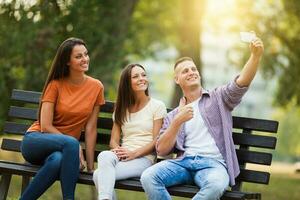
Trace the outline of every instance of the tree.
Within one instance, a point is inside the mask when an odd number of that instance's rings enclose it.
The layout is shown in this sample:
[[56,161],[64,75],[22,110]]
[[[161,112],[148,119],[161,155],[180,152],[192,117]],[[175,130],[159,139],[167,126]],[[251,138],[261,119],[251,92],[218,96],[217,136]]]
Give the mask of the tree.
[[[26,1],[18,0],[14,0],[0,3],[0,47],[7,50],[0,52],[0,67],[3,72],[0,76],[0,87],[4,98],[1,99],[1,119],[5,116],[10,91],[14,88],[35,90],[40,91],[48,72],[52,59],[59,44],[69,36],[83,38],[87,43],[90,54],[91,64],[89,73],[102,81],[106,88],[116,90],[117,80],[114,75],[130,61],[140,60],[146,57],[155,57],[155,52],[170,46],[175,46],[181,54],[192,56],[200,68],[199,47],[199,20],[202,14],[202,1],[191,1],[173,0],[171,4],[169,1],[149,0],[140,1],[136,0],[99,1],[95,0],[85,1],[62,1],[58,0],[38,1],[31,4]],[[186,34],[184,28],[191,33]],[[180,10],[182,5],[184,9]]]
[[[265,43],[265,52],[263,57],[262,70],[266,78],[270,78],[274,76],[278,76],[278,86],[275,101],[276,105],[286,105],[293,99],[295,99],[297,105],[300,105],[300,84],[298,84],[300,72],[300,48],[299,50],[300,42],[299,36],[300,32],[300,3],[296,0],[283,0],[279,1],[275,0],[266,1],[266,2],[248,0],[243,2],[237,1],[236,8],[237,9],[232,12],[237,14],[234,17],[235,25],[230,27],[232,31],[249,30],[255,30]],[[233,61],[240,66],[246,59],[247,55],[243,55],[241,60]],[[237,48],[234,52],[241,52],[241,48]]]
[[[200,40],[201,36],[201,21],[203,17],[205,5],[205,0],[198,1],[200,0],[191,0],[189,1],[180,1],[180,7],[179,16],[180,14],[178,30],[179,36],[179,40],[176,46],[179,52],[179,57],[187,56],[193,59],[201,75],[201,44]],[[182,94],[181,90],[176,83],[172,99],[171,107],[177,107],[180,97],[181,99]]]
[[[280,121],[278,136],[278,150],[277,154],[278,158],[283,160],[298,157],[299,160],[300,151],[299,133],[300,131],[299,126],[300,114],[299,116],[300,96],[300,86],[299,82],[300,68],[300,41],[299,37],[300,31],[300,3],[296,0],[288,0],[252,1],[248,0],[243,2],[237,1],[236,8],[232,13],[236,13],[234,17],[235,24],[229,28],[235,32],[242,30],[255,30],[257,34],[264,40],[265,50],[261,65],[260,66],[264,75],[267,79],[277,77],[278,81],[274,103],[278,106],[274,116],[276,120]],[[237,66],[242,66],[248,56],[240,53],[244,49],[236,48],[233,53],[240,55],[241,59],[235,59],[234,62]]]
[[44,82],[48,72],[51,61],[59,44],[68,37],[77,37],[82,38],[87,42],[91,60],[91,69],[89,73],[98,78],[106,85],[112,84],[111,73],[120,68],[127,62],[125,58],[128,52],[124,50],[124,44],[128,34],[128,29],[130,22],[137,0],[100,1],[93,0],[89,1],[62,1],[56,0],[42,1],[38,1],[34,4],[30,4],[25,1],[14,0],[8,3],[2,2],[0,5],[0,47],[5,50],[0,52],[0,68],[2,72],[0,76],[0,87],[3,98],[0,99],[1,109],[0,116],[2,120],[6,114],[9,94],[13,88],[36,90],[41,91]]

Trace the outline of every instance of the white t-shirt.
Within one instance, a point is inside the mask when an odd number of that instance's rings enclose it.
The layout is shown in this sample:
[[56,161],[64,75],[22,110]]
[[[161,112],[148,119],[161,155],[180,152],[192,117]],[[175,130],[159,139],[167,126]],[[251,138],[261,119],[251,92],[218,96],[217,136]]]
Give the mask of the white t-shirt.
[[[122,146],[126,148],[131,151],[135,150],[148,144],[153,141],[153,128],[154,120],[161,119],[165,117],[167,113],[165,104],[161,101],[151,98],[149,102],[142,109],[137,112],[133,113],[129,113],[129,117],[127,119],[121,127],[122,142]],[[145,156],[153,162],[155,158],[153,154]]]
[[193,112],[194,114],[193,118],[186,122],[185,125],[186,136],[185,141],[185,155],[190,155],[194,156],[197,155],[205,157],[213,158],[225,164],[225,162],[214,140],[208,130],[200,113],[199,108],[199,102],[200,98],[190,104],[193,108]]

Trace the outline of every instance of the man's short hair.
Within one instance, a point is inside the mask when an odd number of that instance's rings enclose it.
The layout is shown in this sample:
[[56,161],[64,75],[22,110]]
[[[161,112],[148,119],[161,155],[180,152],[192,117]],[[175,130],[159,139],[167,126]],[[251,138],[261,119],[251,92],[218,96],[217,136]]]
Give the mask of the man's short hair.
[[194,62],[192,58],[190,57],[182,57],[178,59],[177,59],[174,66],[174,71],[176,69],[177,65],[178,65],[182,62],[186,61],[190,61]]

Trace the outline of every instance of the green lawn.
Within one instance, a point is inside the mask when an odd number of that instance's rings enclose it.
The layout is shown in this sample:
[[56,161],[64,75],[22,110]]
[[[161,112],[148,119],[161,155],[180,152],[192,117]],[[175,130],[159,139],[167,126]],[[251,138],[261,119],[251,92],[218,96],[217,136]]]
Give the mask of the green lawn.
[[248,184],[248,183],[244,185],[244,189],[247,191],[255,191],[262,193],[262,199],[265,200],[299,200],[300,198],[300,174],[271,174],[271,179],[269,185]]
[[[249,184],[244,184],[244,190],[249,191],[261,192],[263,200],[300,200],[300,174],[272,174],[270,184],[266,186],[265,185]],[[82,200],[95,199],[94,192],[94,187],[83,185],[78,184],[76,191],[76,200]],[[130,200],[137,199],[142,200],[146,199],[145,194],[140,192],[134,192],[123,190],[117,190],[118,200]],[[40,199],[42,200],[46,200],[61,199],[60,185],[57,183],[49,189]],[[20,192],[20,177],[14,177],[10,188],[9,195],[9,200],[13,200],[18,199]],[[186,199],[188,198],[182,198],[174,197],[175,200]]]

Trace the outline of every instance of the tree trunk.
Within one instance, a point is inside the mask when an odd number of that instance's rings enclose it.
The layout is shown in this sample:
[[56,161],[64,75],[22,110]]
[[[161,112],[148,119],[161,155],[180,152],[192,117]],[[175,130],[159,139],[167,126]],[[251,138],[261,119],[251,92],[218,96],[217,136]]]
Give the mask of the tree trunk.
[[[180,16],[181,20],[179,26],[179,44],[177,48],[179,52],[179,57],[187,56],[193,59],[201,75],[201,44],[200,40],[201,36],[201,21],[202,21],[205,4],[206,0],[189,0],[187,1],[181,1],[180,8],[181,11]],[[176,107],[182,94],[180,87],[176,84],[171,101],[171,107]]]

